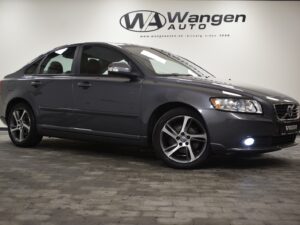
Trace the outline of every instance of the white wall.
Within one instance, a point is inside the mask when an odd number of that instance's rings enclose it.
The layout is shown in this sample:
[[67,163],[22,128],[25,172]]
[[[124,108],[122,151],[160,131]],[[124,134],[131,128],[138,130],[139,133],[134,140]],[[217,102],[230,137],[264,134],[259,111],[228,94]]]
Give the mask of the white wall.
[[[0,0],[0,79],[5,75],[15,71],[37,55],[57,46],[69,43],[90,41],[127,42],[158,47],[184,56],[203,66],[213,73],[222,78],[230,78],[235,82],[247,83],[270,88],[287,94],[300,101],[300,43],[300,2],[276,1],[183,1],[136,1],[132,0],[122,1],[109,0],[73,1],[6,0]],[[190,34],[230,34],[230,37],[224,38],[219,37],[209,38],[140,38],[141,33],[131,32],[126,30],[120,26],[119,21],[120,17],[128,12],[142,9],[153,10],[165,14],[169,11],[189,11],[196,14],[245,14],[247,18],[245,23],[225,24],[218,26],[209,26],[204,30],[189,31]],[[180,31],[168,31],[165,27],[150,34],[183,34],[188,32]]]

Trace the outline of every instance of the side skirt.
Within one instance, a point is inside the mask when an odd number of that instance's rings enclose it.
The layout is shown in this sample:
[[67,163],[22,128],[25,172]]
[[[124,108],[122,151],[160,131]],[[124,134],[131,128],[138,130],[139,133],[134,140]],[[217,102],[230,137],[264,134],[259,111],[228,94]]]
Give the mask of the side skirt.
[[70,139],[77,140],[89,141],[89,140],[93,141],[104,142],[116,143],[129,144],[143,146],[148,146],[147,139],[147,137],[145,136],[132,135],[116,133],[104,132],[96,131],[87,129],[67,127],[63,127],[50,125],[38,125],[38,131],[41,135],[46,136],[53,137]]

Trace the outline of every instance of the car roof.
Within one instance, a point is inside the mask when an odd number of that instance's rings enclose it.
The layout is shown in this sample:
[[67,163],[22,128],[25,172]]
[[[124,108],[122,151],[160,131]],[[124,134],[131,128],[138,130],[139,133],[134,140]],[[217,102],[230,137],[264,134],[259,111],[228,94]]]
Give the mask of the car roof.
[[[130,46],[134,47],[135,46],[143,47],[140,45],[133,44],[127,43],[120,43],[104,42],[80,42],[78,43],[68,44],[56,47],[52,50],[51,51],[67,47],[83,45],[91,45],[100,44],[113,46],[122,48],[123,46],[125,47]],[[146,47],[146,46],[142,46],[144,47]]]

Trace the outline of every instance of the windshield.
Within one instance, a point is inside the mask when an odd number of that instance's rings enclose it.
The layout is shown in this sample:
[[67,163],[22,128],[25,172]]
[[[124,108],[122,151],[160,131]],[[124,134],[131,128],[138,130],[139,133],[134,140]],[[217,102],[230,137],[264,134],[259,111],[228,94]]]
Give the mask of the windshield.
[[211,78],[215,76],[213,75],[201,67],[190,61],[184,58],[162,50],[156,49],[137,46],[122,46],[129,52],[139,61],[140,61],[158,76],[189,76],[207,78]]

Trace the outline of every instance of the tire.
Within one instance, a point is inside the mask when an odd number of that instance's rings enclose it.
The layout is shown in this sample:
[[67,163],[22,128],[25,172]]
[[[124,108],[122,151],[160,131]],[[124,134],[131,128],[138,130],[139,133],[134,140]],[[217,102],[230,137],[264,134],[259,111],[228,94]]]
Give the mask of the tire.
[[37,145],[42,140],[42,136],[38,134],[36,124],[36,120],[33,112],[31,108],[28,104],[24,103],[17,103],[11,107],[10,111],[9,111],[7,120],[9,137],[13,143],[14,144],[19,147],[32,147]]
[[158,157],[162,159],[167,165],[173,168],[184,169],[189,169],[198,167],[204,164],[209,155],[209,139],[207,130],[203,121],[200,115],[192,110],[185,108],[176,108],[167,112],[159,118],[154,128],[152,138],[153,146]]

